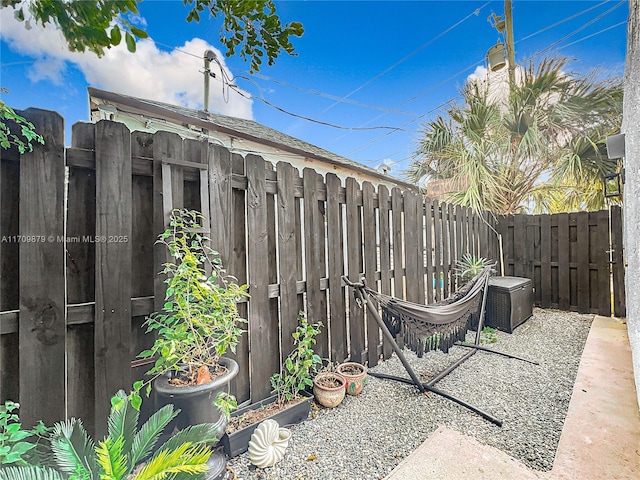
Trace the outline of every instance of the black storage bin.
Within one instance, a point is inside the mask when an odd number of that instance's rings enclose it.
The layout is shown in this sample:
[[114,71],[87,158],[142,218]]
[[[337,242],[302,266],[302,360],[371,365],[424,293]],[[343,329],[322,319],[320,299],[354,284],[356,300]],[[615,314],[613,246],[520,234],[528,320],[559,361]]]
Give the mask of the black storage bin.
[[504,276],[506,277],[492,277],[489,279],[488,286],[485,321],[485,325],[491,327],[510,333],[512,333],[513,329],[524,322],[533,315],[533,287],[532,280],[525,278]]

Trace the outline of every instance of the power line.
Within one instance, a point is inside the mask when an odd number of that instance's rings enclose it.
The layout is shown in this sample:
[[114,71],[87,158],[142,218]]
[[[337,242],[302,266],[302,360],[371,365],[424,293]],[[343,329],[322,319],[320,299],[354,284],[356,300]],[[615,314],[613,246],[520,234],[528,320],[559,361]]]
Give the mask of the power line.
[[514,43],[518,43],[526,40],[557,26],[558,26],[566,22],[574,19],[580,16],[609,2],[609,0],[605,0],[605,1],[581,11],[577,13],[555,23],[526,36],[522,38]]
[[[569,38],[599,20],[624,4],[626,0],[621,0],[618,4],[594,18],[575,31],[567,35],[550,46],[536,53],[532,58],[540,55],[554,46]],[[481,63],[485,61],[482,59],[449,77],[436,85],[425,90],[407,100],[395,106],[397,108],[405,105],[448,82]],[[523,41],[543,32],[568,20],[575,18],[580,15],[594,9],[596,7],[590,7],[561,21],[527,36],[519,41]],[[388,132],[344,154],[349,155],[375,143],[389,136],[392,132]],[[561,47],[559,48],[565,48],[621,25],[626,24],[626,22],[621,22],[617,24]],[[419,116],[409,123],[402,125],[403,127],[415,122],[435,110],[432,110]],[[437,109],[460,97],[460,95],[458,95],[440,105]],[[381,114],[369,121],[374,121],[385,115]],[[336,140],[343,138],[345,134],[335,139]],[[607,2],[603,2],[595,6],[600,6]],[[366,125],[367,123],[361,124]]]
[[[380,78],[404,62],[418,53],[429,45],[448,33],[464,22],[473,15],[477,16],[482,9],[490,3],[489,1],[482,6],[442,32],[394,64],[378,74],[346,95],[341,99],[345,99],[350,97],[371,83]],[[338,101],[321,111],[320,114],[324,113],[331,109],[340,103],[340,101]]]

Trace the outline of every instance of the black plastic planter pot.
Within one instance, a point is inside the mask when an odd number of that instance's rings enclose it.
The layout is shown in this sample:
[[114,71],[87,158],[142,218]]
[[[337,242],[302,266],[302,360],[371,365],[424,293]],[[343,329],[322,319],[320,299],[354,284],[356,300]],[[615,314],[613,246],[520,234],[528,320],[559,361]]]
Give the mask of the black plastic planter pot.
[[169,384],[170,376],[162,376],[155,380],[153,389],[156,394],[158,408],[167,404],[172,404],[182,412],[175,418],[172,426],[182,429],[192,425],[204,423],[212,423],[216,425],[218,433],[216,437],[221,438],[224,433],[227,423],[227,419],[213,403],[220,392],[230,392],[230,383],[235,377],[239,370],[238,364],[230,358],[221,357],[218,363],[228,369],[226,373],[212,381],[198,386],[174,386]]
[[[259,422],[248,426],[231,434],[225,434],[222,438],[222,444],[227,455],[232,458],[237,456],[247,451],[249,442],[254,431],[259,424]],[[306,399],[272,415],[266,418],[274,420],[282,427],[298,423],[308,418],[310,410],[310,402],[312,397],[303,392]],[[252,410],[256,410],[277,401],[277,394],[262,401],[242,408],[233,413],[232,416],[240,416],[246,412]]]

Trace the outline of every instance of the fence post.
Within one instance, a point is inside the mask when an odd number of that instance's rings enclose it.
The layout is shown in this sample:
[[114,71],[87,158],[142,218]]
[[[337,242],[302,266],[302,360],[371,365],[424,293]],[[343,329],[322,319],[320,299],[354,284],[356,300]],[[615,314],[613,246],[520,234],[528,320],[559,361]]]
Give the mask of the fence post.
[[41,419],[48,425],[65,418],[65,336],[66,330],[64,272],[64,174],[65,170],[64,151],[64,120],[58,113],[34,109],[29,109],[20,113],[34,125],[45,141],[44,146],[36,145],[32,152],[22,155],[20,163],[20,194],[19,265],[20,277],[19,350],[21,421],[27,429]]

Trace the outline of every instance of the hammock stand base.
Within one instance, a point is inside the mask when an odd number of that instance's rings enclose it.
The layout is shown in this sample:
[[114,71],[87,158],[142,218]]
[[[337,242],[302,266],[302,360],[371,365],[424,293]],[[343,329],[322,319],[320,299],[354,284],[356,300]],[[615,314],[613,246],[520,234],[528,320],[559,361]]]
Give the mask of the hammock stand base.
[[366,294],[364,283],[353,283],[345,276],[341,277],[347,286],[354,288],[356,300],[365,306],[380,328],[384,336],[389,342],[411,379],[384,374],[377,373],[369,371],[368,374],[377,378],[392,380],[416,386],[423,395],[429,392],[442,396],[474,412],[497,426],[502,427],[502,421],[445,391],[438,389],[435,385],[480,350],[532,363],[537,365],[539,363],[524,358],[490,349],[479,345],[484,320],[487,294],[488,274],[484,281],[482,304],[474,344],[469,344],[458,342],[453,344],[471,349],[468,353],[427,382],[421,382],[416,373],[406,359],[400,347],[380,316],[376,308]]

